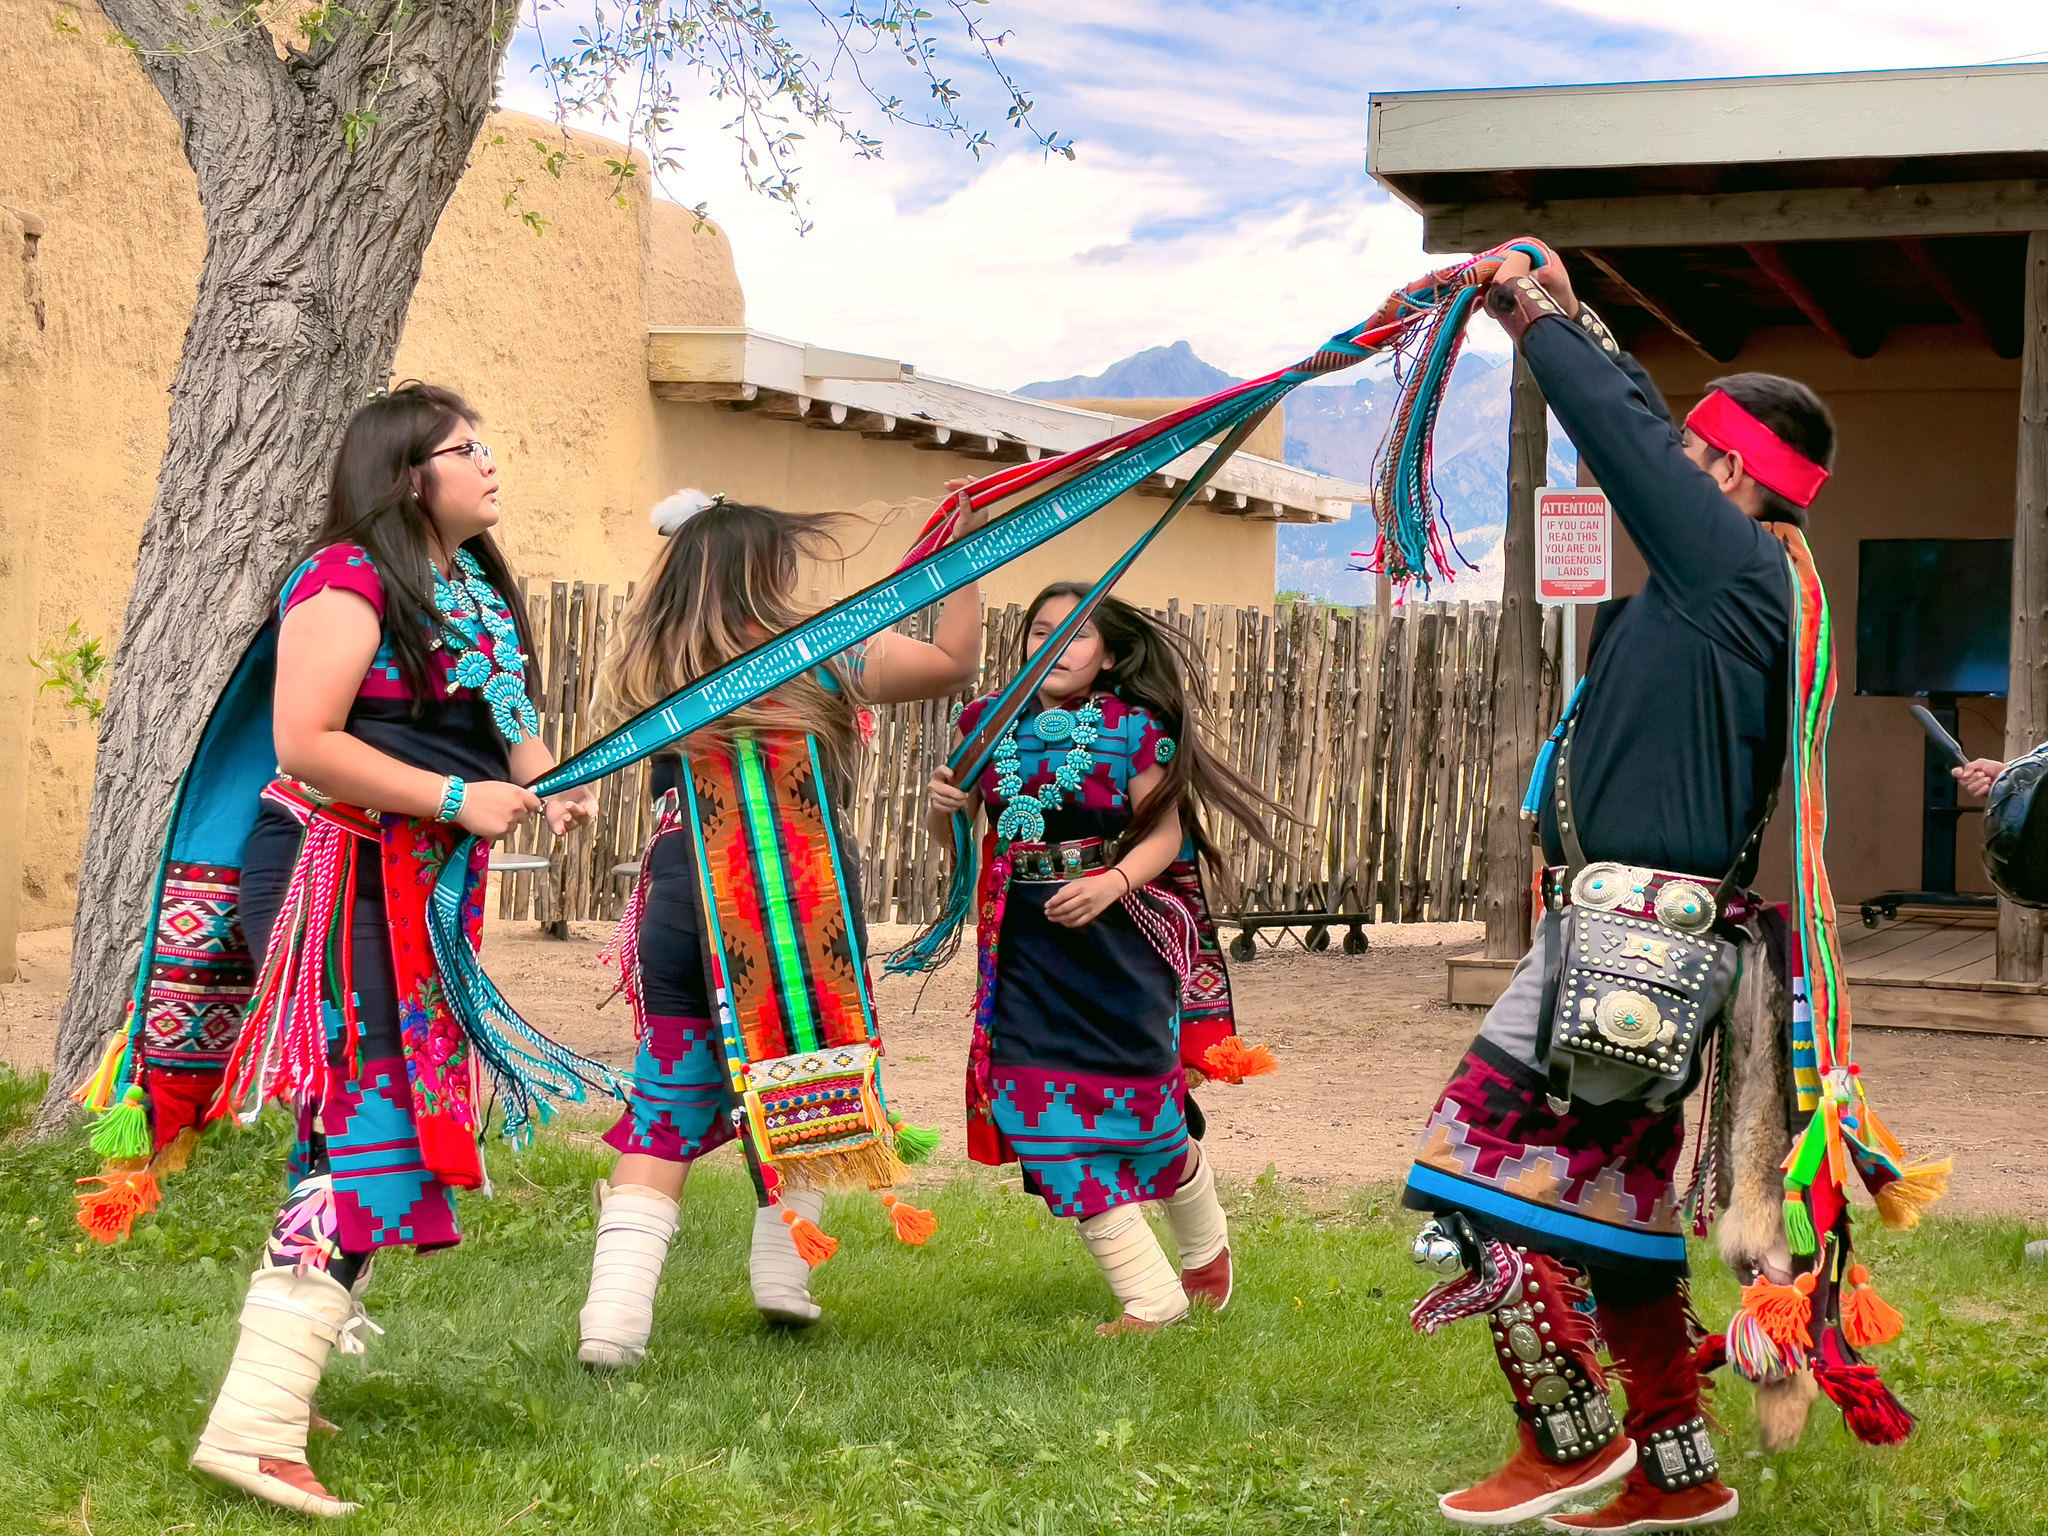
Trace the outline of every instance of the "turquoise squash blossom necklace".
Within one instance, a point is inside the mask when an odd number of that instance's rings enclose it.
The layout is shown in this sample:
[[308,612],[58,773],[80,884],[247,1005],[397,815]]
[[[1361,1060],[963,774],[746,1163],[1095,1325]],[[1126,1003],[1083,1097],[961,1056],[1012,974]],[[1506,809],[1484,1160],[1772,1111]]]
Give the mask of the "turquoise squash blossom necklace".
[[[450,679],[454,686],[479,690],[490,706],[495,727],[512,746],[539,734],[539,720],[526,688],[525,661],[511,612],[470,551],[458,547],[454,556],[455,576],[447,577],[430,561],[435,605],[442,622],[432,646],[446,649],[455,660]],[[491,641],[487,648],[483,637],[487,632]]]
[[1099,737],[1103,711],[1093,697],[1078,709],[1053,708],[1041,712],[1032,723],[1035,732],[1048,746],[1070,740],[1072,744],[1055,772],[1053,781],[1030,794],[1023,794],[1017,737],[1018,723],[1013,721],[993,755],[998,793],[1006,803],[997,823],[997,837],[1003,842],[1042,842],[1045,835],[1045,811],[1059,807],[1068,793],[1078,793],[1094,762],[1090,747]]

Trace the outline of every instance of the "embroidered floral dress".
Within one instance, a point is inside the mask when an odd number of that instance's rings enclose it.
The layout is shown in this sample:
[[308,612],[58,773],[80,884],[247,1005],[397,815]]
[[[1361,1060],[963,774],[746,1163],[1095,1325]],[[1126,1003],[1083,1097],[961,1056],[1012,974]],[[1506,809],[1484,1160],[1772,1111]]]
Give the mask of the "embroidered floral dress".
[[[1180,1056],[1180,977],[1131,910],[1134,901],[1192,928],[1171,894],[1155,882],[1078,929],[1058,926],[1044,912],[1062,884],[1008,877],[1008,859],[992,861],[984,880],[976,1058],[970,1063],[970,1145],[980,1161],[1020,1161],[1026,1185],[1058,1215],[1085,1218],[1125,1202],[1166,1199],[1178,1189],[1189,1160],[1186,1089]],[[1076,746],[1072,720],[1090,700],[1072,699],[1064,711],[1027,711],[1016,726],[1016,793],[1005,794],[1001,764],[992,764],[977,785],[993,824],[1014,802],[1036,799],[1044,827],[1016,829],[1018,839],[1053,844],[1099,839],[1108,846],[1131,825],[1130,782],[1170,757],[1174,747],[1151,714],[1106,693],[1091,699],[1101,718],[1077,787],[1046,801]],[[958,724],[963,735],[972,732],[991,700],[978,698],[963,709]],[[975,1135],[977,1119],[997,1136]]]
[[[342,1020],[329,1018],[333,1085],[324,1102],[303,1117],[294,1173],[332,1171],[338,1246],[352,1254],[396,1243],[435,1248],[459,1241],[450,1186],[423,1154],[418,1109],[438,1069],[465,1069],[458,1036],[446,1028],[428,936],[419,923],[388,915],[420,910],[419,901],[387,901],[385,871],[394,861],[371,848],[358,858],[350,943],[358,1040],[351,1072]],[[475,782],[510,778],[509,750],[482,690],[455,682],[458,660],[444,647],[432,652],[433,693],[418,715],[387,638],[364,678],[347,720],[347,732],[406,764]],[[287,805],[266,797],[248,843],[241,884],[241,919],[255,963],[260,970],[306,832]],[[370,556],[358,546],[343,544],[321,550],[292,573],[280,595],[279,618],[320,591],[332,588],[356,593],[384,618],[385,590]],[[452,841],[453,830],[407,817],[384,817],[384,841],[402,854],[396,862],[429,881],[434,840]],[[497,638],[474,625],[477,643],[493,664],[499,659]],[[481,934],[480,878],[469,916],[472,941]]]

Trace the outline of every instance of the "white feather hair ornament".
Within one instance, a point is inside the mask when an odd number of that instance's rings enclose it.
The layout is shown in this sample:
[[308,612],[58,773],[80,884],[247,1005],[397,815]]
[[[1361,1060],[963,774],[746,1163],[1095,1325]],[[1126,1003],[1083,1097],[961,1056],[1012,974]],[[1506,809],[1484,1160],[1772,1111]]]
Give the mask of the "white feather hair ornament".
[[721,504],[725,499],[723,494],[710,495],[693,488],[684,488],[659,501],[651,511],[650,522],[657,533],[665,538],[671,536],[696,514]]

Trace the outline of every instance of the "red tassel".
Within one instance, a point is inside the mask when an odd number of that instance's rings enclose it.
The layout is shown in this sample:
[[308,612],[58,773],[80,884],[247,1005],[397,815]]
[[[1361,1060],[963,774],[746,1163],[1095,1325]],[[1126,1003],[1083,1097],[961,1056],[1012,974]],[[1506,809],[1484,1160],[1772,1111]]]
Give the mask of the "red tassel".
[[933,1212],[912,1206],[890,1193],[884,1193],[881,1197],[884,1206],[891,1216],[897,1238],[904,1243],[914,1246],[923,1246],[936,1231],[936,1218]]
[[1726,1339],[1724,1334],[1714,1333],[1705,1336],[1695,1353],[1695,1370],[1700,1376],[1707,1377],[1727,1364]]
[[1824,1393],[1841,1409],[1845,1426],[1858,1440],[1875,1445],[1894,1445],[1906,1441],[1915,1423],[1914,1416],[1882,1381],[1874,1367],[1853,1359],[1849,1347],[1838,1329],[1831,1325],[1825,1329],[1814,1362],[1814,1377]]
[[797,1214],[793,1209],[783,1208],[782,1219],[789,1226],[799,1254],[811,1268],[815,1268],[830,1259],[837,1250],[838,1240],[825,1233],[813,1223]]

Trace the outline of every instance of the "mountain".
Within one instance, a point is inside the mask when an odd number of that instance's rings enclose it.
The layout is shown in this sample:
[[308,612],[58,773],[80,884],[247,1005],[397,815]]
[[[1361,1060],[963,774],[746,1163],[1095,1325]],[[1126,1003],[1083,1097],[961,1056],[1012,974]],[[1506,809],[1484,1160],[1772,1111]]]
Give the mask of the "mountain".
[[1138,399],[1201,398],[1241,381],[1201,360],[1184,339],[1169,346],[1151,348],[1114,363],[1101,374],[1028,384],[1014,392],[1027,397],[1052,400],[1107,398]]
[[[1499,547],[1505,519],[1510,371],[1507,359],[1467,350],[1457,361],[1437,420],[1432,472],[1453,542],[1473,571],[1459,564],[1455,583],[1435,585],[1432,596],[1481,600],[1499,596],[1501,577]],[[1347,382],[1299,387],[1285,401],[1285,459],[1291,465],[1361,484],[1371,484],[1375,459],[1399,394],[1390,370],[1381,368],[1344,375]],[[1275,586],[1342,603],[1372,602],[1375,578],[1349,568],[1363,561],[1353,551],[1369,551],[1376,535],[1368,508],[1360,505],[1349,523],[1279,526]],[[1015,392],[1034,398],[1197,398],[1238,381],[1199,358],[1186,341],[1134,354],[1095,375],[1027,385]],[[1576,481],[1576,455],[1553,417],[1548,470],[1552,485]]]

